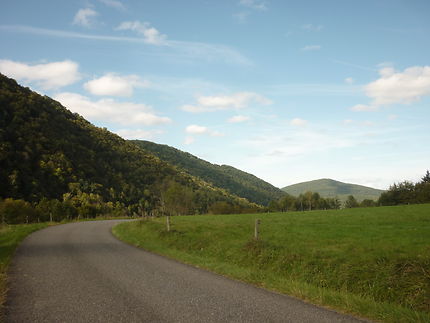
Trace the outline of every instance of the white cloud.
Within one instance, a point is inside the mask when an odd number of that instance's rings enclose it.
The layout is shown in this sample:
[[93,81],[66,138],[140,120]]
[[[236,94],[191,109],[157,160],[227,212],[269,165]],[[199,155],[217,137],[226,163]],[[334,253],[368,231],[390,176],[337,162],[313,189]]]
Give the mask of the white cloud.
[[184,111],[196,113],[231,109],[241,109],[247,107],[252,104],[257,104],[268,105],[272,103],[272,101],[256,93],[250,92],[239,92],[231,95],[209,96],[201,96],[197,98],[197,103],[194,105],[185,105],[181,107]]
[[73,24],[78,25],[85,27],[90,27],[95,24],[95,20],[98,15],[98,13],[94,10],[90,8],[84,8],[86,9],[81,9],[76,13],[74,18],[73,20]]
[[228,119],[227,122],[232,123],[239,123],[244,122],[250,120],[250,117],[242,115],[238,115],[234,116]]
[[123,138],[130,140],[149,140],[153,139],[156,135],[163,133],[162,131],[157,130],[153,131],[141,129],[121,129],[114,131],[114,132]]
[[267,6],[266,1],[258,0],[240,0],[239,3],[241,5],[245,7],[257,10],[267,10]]
[[290,123],[291,125],[301,127],[306,126],[308,123],[308,121],[303,119],[297,118],[295,118],[290,121]]
[[187,126],[185,131],[190,134],[204,134],[209,132],[209,129],[207,127],[195,125],[190,125],[188,126]]
[[306,45],[308,46],[304,46],[304,47],[300,49],[303,51],[316,51],[321,49],[322,47],[319,45]]
[[219,137],[223,136],[223,134],[217,131],[210,130],[210,129],[204,126],[194,125],[190,125],[186,127],[185,132],[192,135],[208,135],[214,137]]
[[350,110],[358,112],[369,111],[374,111],[378,110],[378,107],[373,105],[370,105],[358,104],[350,108]]
[[375,81],[369,84],[365,87],[365,91],[368,96],[373,99],[373,105],[405,104],[408,104],[420,100],[421,96],[430,95],[430,66],[415,66],[407,68],[402,72],[397,72],[391,67],[382,68],[379,72],[381,77]]
[[158,116],[149,105],[127,102],[119,102],[112,99],[102,99],[95,101],[90,100],[89,98],[78,94],[65,92],[57,95],[53,97],[66,107],[72,111],[80,114],[91,121],[101,121],[123,125],[143,125],[147,126],[167,124],[171,122],[170,118]]
[[134,31],[143,36],[144,42],[149,44],[156,45],[162,45],[166,43],[166,35],[162,34],[148,22],[144,22],[142,23],[138,21],[127,21],[121,23],[115,30],[130,30]]
[[393,115],[389,115],[388,118],[390,120],[394,120],[398,118],[398,115],[392,114]]
[[84,84],[84,88],[89,92],[94,95],[122,96],[132,96],[134,88],[138,87],[141,88],[149,86],[149,82],[141,80],[138,76],[134,75],[120,76],[112,73],[108,73],[101,77],[87,82]]
[[344,82],[347,84],[352,84],[356,81],[351,77],[348,77],[344,79]]
[[107,6],[111,7],[115,9],[121,10],[125,10],[126,9],[124,5],[121,1],[115,0],[99,0],[99,1]]
[[72,84],[79,80],[81,77],[78,71],[78,64],[75,62],[67,60],[63,61],[32,65],[24,63],[7,60],[0,60],[0,72],[19,81],[30,82],[35,82],[36,85],[46,90],[58,88]]
[[344,126],[345,125],[349,125],[354,123],[354,121],[350,119],[347,119],[343,121]]
[[318,32],[322,30],[325,27],[322,25],[305,24],[301,26],[301,28],[308,31],[311,31]]

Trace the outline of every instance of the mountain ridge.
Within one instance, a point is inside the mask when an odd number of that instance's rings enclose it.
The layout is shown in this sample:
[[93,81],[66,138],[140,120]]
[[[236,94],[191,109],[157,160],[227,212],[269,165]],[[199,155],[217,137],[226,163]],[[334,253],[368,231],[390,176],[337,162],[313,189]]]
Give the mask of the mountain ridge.
[[293,184],[282,188],[283,191],[291,195],[296,196],[307,191],[318,192],[323,197],[338,197],[342,201],[346,200],[347,196],[352,195],[359,201],[366,199],[377,200],[384,190],[377,189],[361,185],[341,182],[339,181],[327,178],[320,179]]
[[103,128],[96,127],[77,113],[73,113],[56,101],[20,85],[14,80],[0,73],[0,198],[21,199],[36,204],[46,199],[73,203],[77,208],[92,210],[105,208],[125,210],[129,214],[157,211],[185,214],[206,213],[216,209],[240,211],[244,209],[258,210],[259,206],[183,172],[147,151]]
[[252,174],[243,171],[228,165],[221,165],[213,164],[189,153],[167,145],[154,143],[154,142],[143,140],[131,140],[138,146],[154,154],[159,158],[183,170],[189,174],[197,177],[216,186],[227,190],[232,194],[246,198],[251,202],[263,205],[267,205],[272,200],[278,199],[285,194],[278,188]]

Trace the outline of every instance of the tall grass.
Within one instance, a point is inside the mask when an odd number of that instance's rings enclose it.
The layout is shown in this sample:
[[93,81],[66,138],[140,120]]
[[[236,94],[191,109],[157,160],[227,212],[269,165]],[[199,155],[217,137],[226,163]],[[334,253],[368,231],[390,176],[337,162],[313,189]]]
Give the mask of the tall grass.
[[[173,231],[166,233],[164,219],[120,224],[113,229],[114,233],[123,240],[133,244],[228,276],[291,295],[319,304],[378,320],[390,322],[430,322],[430,205],[412,205],[408,206],[351,209],[336,211],[320,211],[273,214],[176,217],[171,219]],[[253,240],[253,227],[256,218],[261,218],[260,241]]]

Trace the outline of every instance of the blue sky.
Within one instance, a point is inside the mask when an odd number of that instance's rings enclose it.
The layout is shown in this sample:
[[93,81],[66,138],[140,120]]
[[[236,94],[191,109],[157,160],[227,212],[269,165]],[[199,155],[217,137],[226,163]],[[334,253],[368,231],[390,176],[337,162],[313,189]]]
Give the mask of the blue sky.
[[238,0],[135,1],[127,0],[38,1],[2,1],[0,13],[0,72],[41,93],[53,97],[74,112],[78,112],[97,126],[104,127],[128,139],[145,139],[173,146],[217,164],[228,164],[253,174],[279,187],[307,180],[330,178],[384,189],[394,182],[419,179],[430,166],[430,32],[430,1],[365,0],[313,1]]

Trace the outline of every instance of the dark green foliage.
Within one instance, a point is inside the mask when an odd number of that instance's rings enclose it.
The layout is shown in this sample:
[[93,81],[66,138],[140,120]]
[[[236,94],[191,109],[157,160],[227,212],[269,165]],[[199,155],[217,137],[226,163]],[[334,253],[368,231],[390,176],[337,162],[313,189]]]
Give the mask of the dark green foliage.
[[378,202],[382,205],[392,205],[407,204],[426,203],[430,202],[430,174],[428,170],[425,175],[420,182],[414,184],[414,183],[407,181],[391,185],[388,191],[382,194]]
[[345,203],[345,208],[352,208],[359,207],[359,204],[353,195],[349,195]]
[[320,179],[312,181],[295,184],[282,188],[282,190],[292,195],[297,196],[308,191],[317,192],[324,198],[338,198],[343,203],[347,200],[348,196],[352,195],[359,201],[366,199],[377,200],[384,191],[364,186],[345,183],[329,179]]
[[[212,187],[203,181],[179,171],[173,166],[137,146],[106,130],[94,126],[77,114],[72,113],[57,102],[20,86],[13,80],[0,74],[0,198],[11,198],[31,202],[34,206],[41,202],[39,209],[49,209],[51,213],[57,214],[62,213],[64,217],[71,218],[76,217],[76,212],[81,216],[90,217],[111,212],[131,215],[158,214],[163,211],[167,211],[162,204],[162,194],[169,187],[164,184],[179,185],[192,197],[194,205],[186,207],[186,213],[182,205],[175,204],[182,214],[206,213],[210,204],[220,201],[226,201],[235,205],[247,208],[251,206],[247,201],[233,196],[222,190]],[[201,206],[200,201],[205,201],[205,205]],[[68,209],[59,211],[62,207]]]
[[212,164],[197,157],[169,146],[157,144],[152,142],[139,140],[134,140],[132,142],[157,156],[162,160],[176,166],[191,175],[198,177],[207,182],[224,189],[233,194],[247,199],[252,202],[263,205],[267,205],[271,200],[280,198],[284,195],[281,190],[255,176],[242,171],[227,165],[218,165]]

